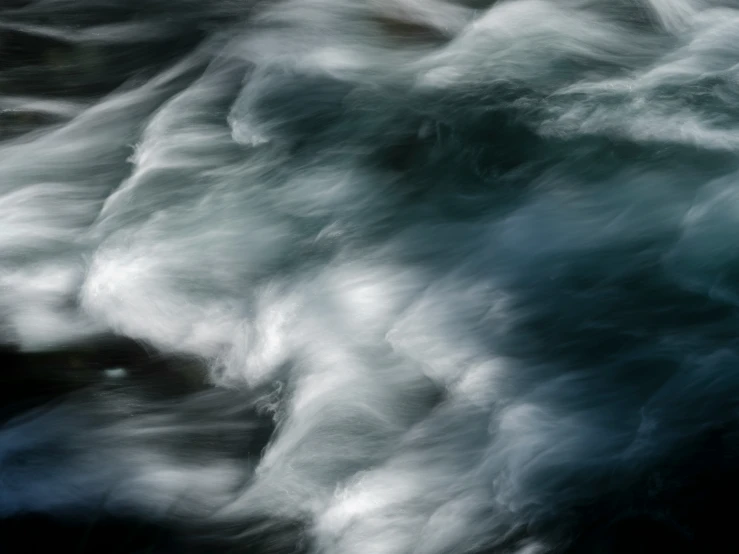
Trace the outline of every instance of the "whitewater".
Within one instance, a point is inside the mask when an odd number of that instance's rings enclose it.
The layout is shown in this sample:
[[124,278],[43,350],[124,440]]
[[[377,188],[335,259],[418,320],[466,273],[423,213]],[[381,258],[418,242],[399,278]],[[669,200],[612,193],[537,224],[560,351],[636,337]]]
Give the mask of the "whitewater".
[[0,426],[0,518],[40,514],[81,519],[99,513],[144,519],[171,528],[187,544],[169,551],[341,554],[494,554],[712,552],[735,541],[739,466],[739,2],[726,0],[33,0],[0,5],[0,345],[19,359],[120,339],[141,349],[150,360],[168,360],[161,373],[109,363],[82,387],[4,418]]

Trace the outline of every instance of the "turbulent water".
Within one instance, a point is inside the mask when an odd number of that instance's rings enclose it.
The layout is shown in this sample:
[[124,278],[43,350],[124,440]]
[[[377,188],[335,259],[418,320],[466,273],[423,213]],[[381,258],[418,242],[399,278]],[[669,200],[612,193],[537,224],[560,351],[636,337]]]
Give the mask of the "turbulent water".
[[323,554],[425,554],[713,552],[727,539],[734,549],[739,470],[739,4],[733,0],[61,0],[4,1],[0,18],[0,343],[23,359],[115,336],[141,346],[152,360],[168,359],[192,383],[203,370],[207,385],[151,390],[157,371],[135,378],[131,368],[106,367],[98,382],[6,419],[0,428],[0,516],[139,518],[171,528],[186,542],[149,551],[292,552]]

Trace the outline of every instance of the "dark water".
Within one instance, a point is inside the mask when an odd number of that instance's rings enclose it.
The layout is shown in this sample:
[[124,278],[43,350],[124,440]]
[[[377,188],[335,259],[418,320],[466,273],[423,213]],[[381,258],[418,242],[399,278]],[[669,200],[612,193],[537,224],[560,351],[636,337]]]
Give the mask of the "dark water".
[[404,554],[569,554],[733,551],[739,474],[739,3],[728,0],[139,0],[7,0],[0,5],[0,545],[4,553],[54,549],[78,552]]

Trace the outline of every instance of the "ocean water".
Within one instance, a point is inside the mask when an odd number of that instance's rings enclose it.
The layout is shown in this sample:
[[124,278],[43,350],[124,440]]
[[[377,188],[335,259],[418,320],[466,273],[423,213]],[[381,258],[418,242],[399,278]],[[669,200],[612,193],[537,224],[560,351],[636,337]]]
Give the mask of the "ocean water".
[[[314,554],[489,554],[714,552],[734,548],[739,457],[739,2],[724,0],[7,0],[0,7],[0,339],[7,368],[0,433],[0,517],[17,522],[26,542],[47,518],[79,523],[114,517],[164,526],[177,540],[117,548],[116,552],[304,552]],[[86,353],[73,364],[64,352]]]

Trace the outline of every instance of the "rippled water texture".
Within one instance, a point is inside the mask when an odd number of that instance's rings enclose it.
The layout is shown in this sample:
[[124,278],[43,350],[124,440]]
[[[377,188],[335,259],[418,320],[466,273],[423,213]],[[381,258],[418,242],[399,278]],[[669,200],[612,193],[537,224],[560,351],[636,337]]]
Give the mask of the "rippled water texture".
[[[0,429],[0,517],[94,518],[99,514],[162,524],[205,552],[347,554],[487,554],[716,552],[723,540],[734,551],[739,452],[739,4],[732,0],[109,0],[5,1],[0,8],[0,340],[7,364],[47,390],[28,412],[9,389],[0,392],[9,410]],[[110,338],[125,344],[126,356],[111,356]],[[188,546],[167,545],[146,552],[191,552]],[[58,352],[88,352],[73,363]]]

